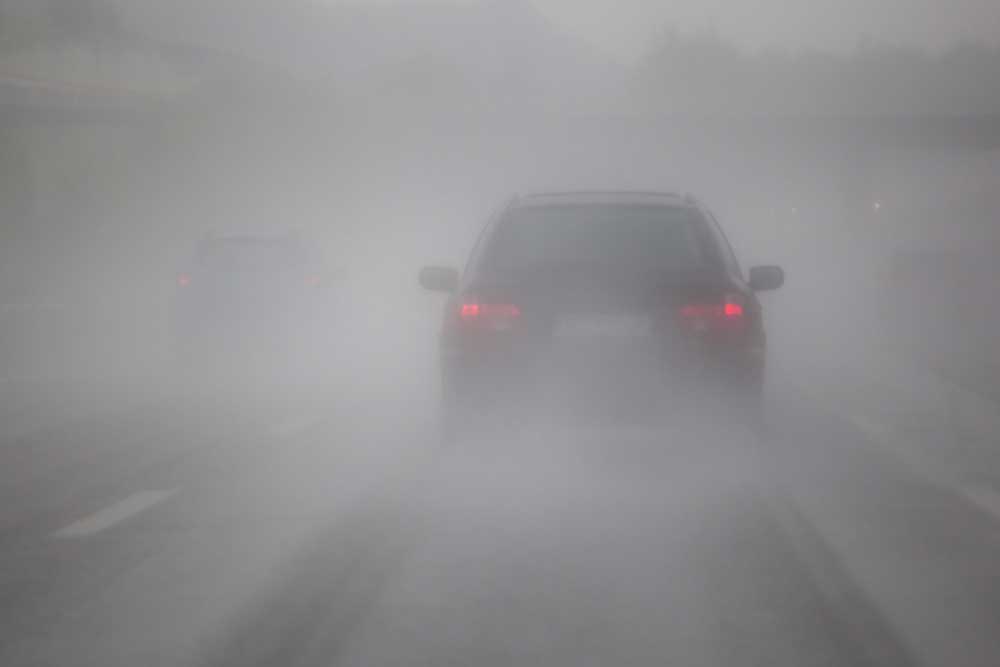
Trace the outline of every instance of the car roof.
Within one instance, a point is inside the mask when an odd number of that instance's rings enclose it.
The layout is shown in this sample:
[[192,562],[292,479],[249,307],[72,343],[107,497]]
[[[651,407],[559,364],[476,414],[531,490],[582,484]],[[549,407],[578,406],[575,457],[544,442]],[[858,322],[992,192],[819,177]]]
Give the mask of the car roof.
[[628,190],[582,190],[576,191],[538,192],[515,197],[512,203],[512,207],[525,207],[559,205],[613,204],[628,205],[659,205],[681,207],[696,207],[698,202],[690,195],[667,192]]
[[231,243],[235,244],[258,243],[286,243],[306,240],[298,230],[273,228],[275,229],[250,229],[214,230],[203,236],[200,240],[200,244],[224,244]]

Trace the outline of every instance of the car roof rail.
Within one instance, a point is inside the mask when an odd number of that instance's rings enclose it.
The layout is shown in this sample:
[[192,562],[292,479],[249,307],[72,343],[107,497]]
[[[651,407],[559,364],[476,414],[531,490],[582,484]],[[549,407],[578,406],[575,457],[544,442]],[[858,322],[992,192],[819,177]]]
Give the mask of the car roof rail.
[[666,197],[674,197],[681,198],[682,194],[672,191],[643,190],[639,189],[624,189],[618,190],[610,189],[595,189],[591,190],[583,189],[577,190],[567,190],[537,191],[522,195],[525,197],[550,197],[567,196],[590,195],[632,195]]

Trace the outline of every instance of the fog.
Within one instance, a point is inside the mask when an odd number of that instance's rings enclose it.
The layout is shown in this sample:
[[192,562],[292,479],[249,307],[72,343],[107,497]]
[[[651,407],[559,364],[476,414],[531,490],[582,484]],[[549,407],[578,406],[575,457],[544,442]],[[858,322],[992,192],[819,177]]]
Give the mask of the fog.
[[[1000,225],[1000,16],[993,4],[765,2],[753,10],[716,3],[515,1],[419,2],[0,0],[0,460],[7,471],[0,485],[0,582],[11,629],[0,632],[0,663],[35,664],[231,664],[728,664],[745,653],[760,664],[994,664],[996,632],[997,415],[1000,398]],[[486,224],[531,193],[674,193],[677,206],[700,202],[716,216],[739,261],[740,317],[760,303],[767,341],[760,421],[672,376],[666,392],[627,386],[653,362],[607,370],[617,352],[591,352],[598,399],[563,412],[538,398],[534,379],[513,391],[532,410],[473,418],[457,440],[448,437],[449,330],[465,304],[489,292],[469,255]],[[569,309],[570,298],[604,300],[613,288],[583,281],[564,294],[553,276],[500,305],[528,318],[532,300]],[[270,273],[245,267],[237,242],[270,261],[272,244],[291,237],[300,256]],[[454,295],[421,288],[421,268],[469,266]],[[748,268],[776,265],[786,272],[780,291],[751,290]],[[519,366],[516,358],[483,383],[491,390]],[[556,352],[525,364],[547,369]]]

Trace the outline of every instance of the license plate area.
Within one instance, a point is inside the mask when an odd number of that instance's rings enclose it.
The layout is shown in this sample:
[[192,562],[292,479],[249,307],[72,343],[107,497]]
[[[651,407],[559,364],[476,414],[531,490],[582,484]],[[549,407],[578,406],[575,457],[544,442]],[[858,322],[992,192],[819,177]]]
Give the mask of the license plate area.
[[559,317],[556,321],[553,330],[553,337],[557,339],[582,339],[586,340],[615,339],[622,340],[647,338],[653,333],[652,320],[648,315],[617,314],[588,314],[584,315],[567,315]]

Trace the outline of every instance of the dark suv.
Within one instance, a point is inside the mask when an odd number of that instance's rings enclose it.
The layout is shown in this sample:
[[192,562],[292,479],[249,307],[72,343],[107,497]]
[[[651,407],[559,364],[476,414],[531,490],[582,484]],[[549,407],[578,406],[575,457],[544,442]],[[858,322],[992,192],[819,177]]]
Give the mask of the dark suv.
[[449,294],[441,337],[441,358],[445,422],[450,434],[462,427],[474,428],[500,408],[519,407],[513,414],[565,414],[588,417],[610,406],[645,407],[660,415],[670,406],[691,405],[676,398],[708,391],[733,397],[752,409],[759,401],[765,366],[765,337],[761,306],[754,292],[780,288],[785,276],[779,267],[754,267],[745,279],[726,237],[710,212],[691,197],[662,193],[586,192],[540,194],[516,198],[482,230],[463,275],[451,268],[426,267],[419,277],[424,288]]

